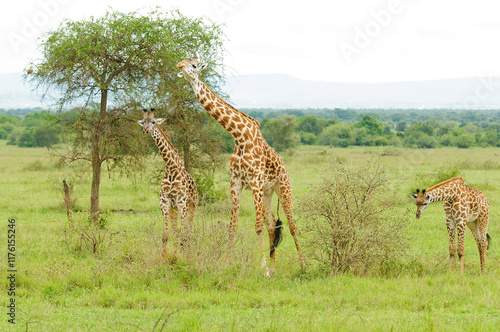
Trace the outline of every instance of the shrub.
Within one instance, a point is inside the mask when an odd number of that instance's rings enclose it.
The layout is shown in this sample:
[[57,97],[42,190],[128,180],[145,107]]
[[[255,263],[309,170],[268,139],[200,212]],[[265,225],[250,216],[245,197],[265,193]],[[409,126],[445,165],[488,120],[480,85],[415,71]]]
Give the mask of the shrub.
[[389,140],[387,138],[380,136],[375,138],[374,142],[376,146],[385,146],[389,144]]
[[75,214],[69,217],[69,223],[62,229],[64,236],[64,242],[68,250],[74,252],[79,253],[90,252],[96,255],[100,255],[110,247],[112,246],[119,232],[112,232],[105,228],[108,223],[107,217],[101,214],[98,220],[98,224],[93,222],[88,214]]
[[456,137],[455,142],[456,146],[459,148],[468,148],[472,146],[476,141],[474,136],[470,134],[465,133]]
[[355,140],[353,134],[353,130],[345,123],[334,124],[329,126],[325,128],[319,137],[319,145],[328,145],[346,147],[350,145],[354,144]]
[[285,116],[272,119],[261,125],[262,134],[269,144],[271,146],[278,152],[284,151],[284,150],[295,147],[298,140],[298,138],[294,135],[294,131],[296,127],[295,116]]
[[207,171],[208,172],[200,172],[200,174],[195,174],[195,181],[197,188],[199,199],[200,204],[212,203],[218,200],[222,199],[227,198],[227,192],[216,188],[216,184],[214,175]]
[[317,138],[314,134],[306,132],[301,132],[299,133],[300,137],[300,142],[306,145],[312,145],[316,142]]
[[326,270],[333,274],[350,271],[357,274],[365,274],[380,268],[385,261],[397,259],[406,247],[406,242],[403,236],[405,228],[404,219],[408,220],[395,209],[394,199],[396,194],[390,190],[392,180],[381,165],[380,160],[373,159],[360,168],[340,163],[332,162],[330,169],[324,170],[324,178],[322,184],[316,187],[303,199],[298,207],[298,211],[303,219],[303,226],[301,230],[305,238],[304,248],[308,248],[307,256],[320,263],[320,270]]
[[451,178],[456,177],[462,176],[461,168],[459,164],[451,165],[453,164],[449,164],[441,167],[436,170],[436,182],[435,184],[443,182]]
[[177,248],[174,242],[170,240],[166,250],[162,252],[164,262],[171,266],[175,273],[174,277],[181,279],[184,284],[210,284],[210,288],[225,289],[233,289],[243,282],[247,282],[248,277],[261,274],[260,257],[256,253],[255,233],[252,228],[240,227],[230,244],[229,239],[229,223],[219,220],[219,215],[229,215],[230,209],[229,202],[217,202],[212,204],[201,207],[194,220],[190,235],[190,240],[188,244]]

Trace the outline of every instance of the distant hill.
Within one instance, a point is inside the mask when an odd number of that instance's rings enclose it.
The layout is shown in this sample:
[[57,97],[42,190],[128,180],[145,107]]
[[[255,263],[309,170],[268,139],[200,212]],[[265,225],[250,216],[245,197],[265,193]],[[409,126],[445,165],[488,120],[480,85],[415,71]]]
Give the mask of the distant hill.
[[[301,80],[287,75],[279,74],[258,74],[256,75],[242,75],[238,77],[228,79],[226,89],[231,97],[230,102],[237,107],[246,108],[387,108],[395,109],[418,108],[486,109],[500,109],[500,78],[467,78],[429,81],[378,83],[371,84],[326,82]],[[42,106],[39,96],[31,91],[29,86],[23,86],[21,74],[0,74],[0,108],[13,108],[36,107]]]
[[300,80],[287,75],[275,74],[262,74],[258,75],[244,75],[238,78],[228,78],[228,91],[234,104],[239,107],[252,108],[263,107],[286,108],[397,108],[401,109],[412,108],[442,108],[465,109],[495,109],[500,108],[500,78],[468,78],[430,81],[380,83],[370,84],[325,82]]

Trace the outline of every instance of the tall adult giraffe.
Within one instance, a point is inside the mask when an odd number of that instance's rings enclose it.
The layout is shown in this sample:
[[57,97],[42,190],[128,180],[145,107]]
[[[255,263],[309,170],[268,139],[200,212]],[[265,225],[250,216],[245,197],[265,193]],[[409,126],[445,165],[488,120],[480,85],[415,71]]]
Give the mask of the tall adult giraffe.
[[[450,270],[453,270],[455,253],[458,253],[460,264],[460,271],[463,275],[464,263],[464,242],[466,225],[470,228],[477,244],[480,256],[481,272],[484,272],[486,252],[489,246],[490,237],[488,233],[489,211],[489,204],[487,199],[483,193],[479,190],[466,185],[461,177],[454,177],[421,192],[417,189],[417,193],[409,196],[414,200],[417,207],[416,219],[419,219],[422,213],[428,205],[433,202],[444,201],[444,208],[446,215],[446,222],[449,238]],[[458,229],[458,249],[455,245],[455,233]]]
[[187,243],[191,229],[192,222],[198,205],[198,195],[196,185],[194,179],[186,170],[176,149],[170,141],[167,136],[159,126],[164,120],[163,118],[154,118],[154,108],[149,115],[146,109],[144,109],[143,119],[137,121],[143,128],[143,133],[146,134],[150,133],[165,163],[165,174],[160,186],[160,205],[163,217],[164,229],[162,240],[165,247],[170,237],[170,227],[178,241],[179,235],[177,229],[178,212],[180,216],[182,230],[180,238],[181,243]]
[[276,227],[277,222],[272,211],[272,196],[275,191],[284,209],[300,260],[300,264],[304,267],[304,261],[297,236],[297,227],[293,218],[292,193],[289,176],[282,159],[267,143],[263,137],[259,128],[259,122],[229,104],[214,93],[199,77],[199,73],[205,68],[206,64],[198,65],[196,57],[193,61],[186,59],[178,63],[177,67],[181,70],[177,76],[185,78],[191,85],[197,98],[206,111],[227,131],[231,134],[235,142],[234,152],[229,162],[231,175],[230,182],[230,190],[232,203],[230,227],[232,237],[237,228],[241,194],[241,189],[248,189],[252,191],[256,214],[255,230],[260,239],[260,246],[262,254],[262,267],[269,276],[272,272],[267,266],[263,234],[265,229],[263,220],[266,224],[269,236],[271,262],[274,263],[275,257],[275,250],[282,229]]

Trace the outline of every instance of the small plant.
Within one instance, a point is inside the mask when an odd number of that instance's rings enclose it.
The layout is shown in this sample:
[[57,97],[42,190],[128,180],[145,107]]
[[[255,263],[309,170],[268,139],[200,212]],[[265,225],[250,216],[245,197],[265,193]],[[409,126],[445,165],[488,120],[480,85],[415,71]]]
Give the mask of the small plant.
[[323,172],[324,176],[323,183],[315,188],[302,201],[298,208],[303,220],[302,232],[306,240],[304,248],[308,248],[307,256],[320,263],[320,271],[326,267],[329,272],[335,274],[349,271],[359,274],[364,274],[381,267],[387,268],[387,263],[396,260],[406,247],[406,242],[403,236],[406,227],[404,221],[408,219],[394,208],[395,192],[390,188],[392,180],[382,166],[379,160],[373,159],[361,167],[349,166],[341,163],[333,162],[328,169]]
[[213,203],[217,201],[227,197],[226,191],[217,190],[214,176],[208,172],[203,172],[203,173],[195,176],[195,180],[197,187],[198,195],[200,198],[200,204],[204,205],[208,203]]
[[83,214],[73,214],[68,223],[63,229],[65,237],[64,242],[69,251],[75,251],[79,253],[86,251],[92,252],[94,254],[99,254],[113,243],[114,239],[118,232],[114,233],[106,229],[105,226],[108,222],[107,216],[100,215],[98,224],[92,222],[90,216],[82,213]]
[[255,253],[254,233],[239,229],[231,243],[229,239],[229,223],[217,219],[219,215],[228,215],[230,207],[226,203],[218,202],[205,206],[204,213],[195,218],[189,243],[179,248],[177,258],[170,262],[177,269],[175,275],[183,281],[187,286],[197,282],[210,282],[215,288],[230,288],[242,280],[259,271],[259,260]]
[[44,170],[45,166],[43,164],[40,160],[35,160],[24,167],[23,170],[28,171],[40,171]]
[[456,177],[462,176],[461,166],[457,165],[444,165],[437,170],[437,174],[436,183],[439,183],[447,180],[451,178]]

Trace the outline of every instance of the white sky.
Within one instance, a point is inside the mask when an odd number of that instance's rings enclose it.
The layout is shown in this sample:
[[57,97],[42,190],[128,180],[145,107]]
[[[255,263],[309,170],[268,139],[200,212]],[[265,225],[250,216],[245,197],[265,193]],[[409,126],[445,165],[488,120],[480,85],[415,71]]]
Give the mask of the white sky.
[[301,79],[343,82],[377,82],[427,80],[479,76],[500,76],[500,2],[496,0],[318,0],[296,1],[274,0],[175,0],[167,1],[133,0],[19,0],[3,2],[0,15],[0,73],[22,72],[30,60],[40,57],[36,50],[37,37],[46,30],[57,27],[63,18],[78,20],[92,16],[101,16],[109,7],[121,11],[130,11],[142,8],[159,6],[166,10],[177,8],[186,16],[207,16],[215,22],[225,24],[224,30],[229,40],[225,46],[230,53],[226,58],[226,63],[237,74],[272,73],[288,74]]

